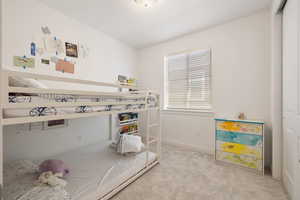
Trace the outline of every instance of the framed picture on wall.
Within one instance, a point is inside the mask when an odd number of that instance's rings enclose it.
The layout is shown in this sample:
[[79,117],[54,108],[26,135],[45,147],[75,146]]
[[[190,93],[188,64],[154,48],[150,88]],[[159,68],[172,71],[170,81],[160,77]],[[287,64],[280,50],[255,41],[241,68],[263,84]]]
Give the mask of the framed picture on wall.
[[66,42],[65,44],[66,50],[66,56],[78,58],[78,48],[76,44],[74,44]]

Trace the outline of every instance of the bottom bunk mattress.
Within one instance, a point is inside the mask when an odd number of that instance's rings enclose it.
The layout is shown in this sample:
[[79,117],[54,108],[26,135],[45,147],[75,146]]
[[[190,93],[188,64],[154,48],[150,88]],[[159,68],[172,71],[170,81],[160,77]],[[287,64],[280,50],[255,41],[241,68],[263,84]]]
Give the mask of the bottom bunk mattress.
[[[129,178],[135,175],[145,167],[148,153],[144,152],[134,155],[129,155],[125,156],[117,154],[113,149],[109,147],[110,143],[106,141],[105,145],[101,144],[85,146],[85,147],[67,152],[59,155],[48,158],[46,159],[57,159],[62,160],[70,167],[70,174],[65,179],[68,183],[65,189],[70,196],[72,200],[92,200],[99,199],[107,194],[127,180]],[[29,190],[35,187],[34,182],[38,176],[34,173],[28,174],[23,174],[16,175],[17,171],[13,171],[17,168],[10,163],[4,165],[4,199],[14,200],[21,199],[20,197]],[[149,162],[155,161],[156,157],[155,153],[149,152]],[[38,165],[41,161],[35,161]]]

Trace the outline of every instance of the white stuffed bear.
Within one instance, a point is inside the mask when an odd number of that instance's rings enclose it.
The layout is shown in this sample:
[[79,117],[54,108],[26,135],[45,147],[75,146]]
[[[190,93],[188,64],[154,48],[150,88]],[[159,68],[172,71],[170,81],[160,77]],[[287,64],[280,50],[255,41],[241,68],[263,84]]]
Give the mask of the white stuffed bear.
[[40,184],[44,184],[54,187],[56,186],[65,187],[67,183],[65,180],[61,179],[63,176],[63,174],[61,173],[52,174],[54,173],[50,171],[46,172],[45,172],[40,175],[38,179],[38,183]]

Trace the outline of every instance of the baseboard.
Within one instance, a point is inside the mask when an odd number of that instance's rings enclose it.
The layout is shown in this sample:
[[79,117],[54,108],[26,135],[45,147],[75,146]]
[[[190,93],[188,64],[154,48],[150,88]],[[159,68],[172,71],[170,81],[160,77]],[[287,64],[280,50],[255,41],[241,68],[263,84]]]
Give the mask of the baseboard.
[[293,195],[294,190],[293,189],[294,185],[294,181],[293,180],[289,174],[286,170],[284,170],[283,175],[283,186],[285,190],[288,195],[289,199],[291,200]]
[[163,141],[162,143],[166,145],[177,146],[175,147],[181,148],[187,150],[189,150],[203,153],[211,155],[214,155],[214,153],[206,148],[202,148],[194,145],[192,145],[181,143],[174,141]]

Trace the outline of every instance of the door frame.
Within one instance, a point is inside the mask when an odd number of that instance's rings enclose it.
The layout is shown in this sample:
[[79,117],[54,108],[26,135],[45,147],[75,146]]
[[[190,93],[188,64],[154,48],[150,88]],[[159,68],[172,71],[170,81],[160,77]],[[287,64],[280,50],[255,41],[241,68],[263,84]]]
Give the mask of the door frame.
[[271,72],[271,106],[270,110],[272,129],[272,177],[281,181],[282,177],[282,173],[283,151],[283,139],[282,116],[282,12],[285,4],[287,0],[274,0],[271,10]]

